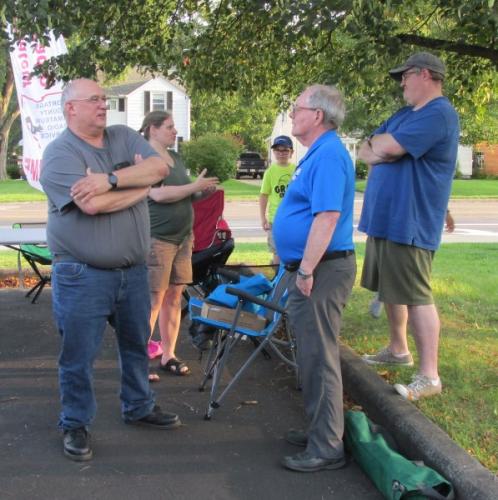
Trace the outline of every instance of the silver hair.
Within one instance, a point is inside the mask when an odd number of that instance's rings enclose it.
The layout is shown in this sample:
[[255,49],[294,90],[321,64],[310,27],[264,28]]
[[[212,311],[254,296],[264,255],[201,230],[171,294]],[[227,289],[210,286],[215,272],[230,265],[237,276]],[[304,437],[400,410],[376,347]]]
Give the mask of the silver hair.
[[322,85],[316,84],[307,89],[309,93],[308,101],[309,107],[318,108],[322,110],[324,115],[324,123],[333,129],[337,129],[342,123],[345,117],[346,109],[343,97],[340,91],[335,86]]
[[63,115],[66,117],[65,110],[65,104],[72,99],[73,99],[76,93],[74,87],[75,87],[74,82],[75,81],[70,81],[65,85],[61,95],[61,100],[60,102]]
[[[64,116],[66,119],[65,108],[65,104],[75,98],[77,94],[77,87],[79,83],[83,81],[89,79],[80,78],[75,80],[70,81],[65,85],[61,95],[61,108]],[[92,79],[88,81],[93,81]]]

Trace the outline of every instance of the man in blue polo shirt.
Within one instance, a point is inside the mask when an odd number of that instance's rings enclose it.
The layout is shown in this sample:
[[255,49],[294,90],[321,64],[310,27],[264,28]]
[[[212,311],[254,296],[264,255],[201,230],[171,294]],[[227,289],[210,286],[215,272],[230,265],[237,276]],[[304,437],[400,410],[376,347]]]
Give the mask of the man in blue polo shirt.
[[283,465],[292,470],[306,472],[341,468],[345,463],[342,438],[344,429],[342,387],[338,340],[340,331],[342,311],[350,295],[356,274],[356,264],[352,239],[354,192],[354,168],[348,152],[335,131],[344,119],[345,108],[342,96],[333,86],[313,85],[305,90],[297,99],[291,113],[293,136],[310,149],[298,165],[273,222],[273,234],[277,251],[288,272],[292,273],[289,289],[288,310],[291,327],[296,336],[298,359],[305,409],[309,422],[307,431],[289,431],[285,437],[290,443],[305,447],[305,452],[283,458]]
[[368,364],[414,365],[407,343],[407,325],[409,321],[419,355],[419,370],[409,385],[398,384],[394,386],[397,392],[407,399],[412,400],[439,394],[443,388],[438,373],[438,347],[440,324],[430,285],[432,258],[440,243],[456,163],[459,132],[458,116],[448,100],[442,94],[442,85],[446,69],[440,59],[430,53],[422,52],[413,55],[401,66],[390,71],[390,75],[400,83],[407,106],[402,108],[378,128],[360,148],[358,157],[371,165],[359,228],[368,235],[365,260],[362,275],[362,286],[379,293],[379,299],[385,303],[390,330],[390,344],[378,353],[362,357]]

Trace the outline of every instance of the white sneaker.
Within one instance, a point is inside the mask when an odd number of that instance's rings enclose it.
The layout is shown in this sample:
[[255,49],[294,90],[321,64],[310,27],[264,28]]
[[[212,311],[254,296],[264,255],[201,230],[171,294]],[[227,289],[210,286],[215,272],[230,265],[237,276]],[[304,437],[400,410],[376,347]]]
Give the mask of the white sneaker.
[[442,385],[439,377],[434,380],[422,375],[418,374],[412,377],[412,381],[409,385],[397,384],[394,385],[395,390],[404,398],[411,401],[415,401],[424,397],[428,397],[442,393]]

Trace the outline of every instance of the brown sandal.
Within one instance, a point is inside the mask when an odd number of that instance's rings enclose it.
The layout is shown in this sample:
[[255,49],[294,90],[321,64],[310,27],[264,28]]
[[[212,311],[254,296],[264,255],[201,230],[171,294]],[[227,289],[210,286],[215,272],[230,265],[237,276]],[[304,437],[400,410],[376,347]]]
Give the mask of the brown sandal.
[[171,358],[167,363],[163,364],[159,363],[159,368],[164,371],[178,376],[185,376],[190,374],[190,370],[188,366],[182,361],[176,358]]

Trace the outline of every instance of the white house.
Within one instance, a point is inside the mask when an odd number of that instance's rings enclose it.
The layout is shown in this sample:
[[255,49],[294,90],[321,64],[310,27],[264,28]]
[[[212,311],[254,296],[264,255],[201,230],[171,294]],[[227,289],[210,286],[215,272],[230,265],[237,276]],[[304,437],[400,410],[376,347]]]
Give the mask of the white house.
[[181,142],[190,140],[190,114],[191,106],[190,99],[185,90],[177,83],[158,76],[105,88],[108,98],[109,108],[107,116],[107,125],[124,124],[138,131],[145,115],[150,111],[163,110],[172,112],[174,122],[178,132],[176,150]]

